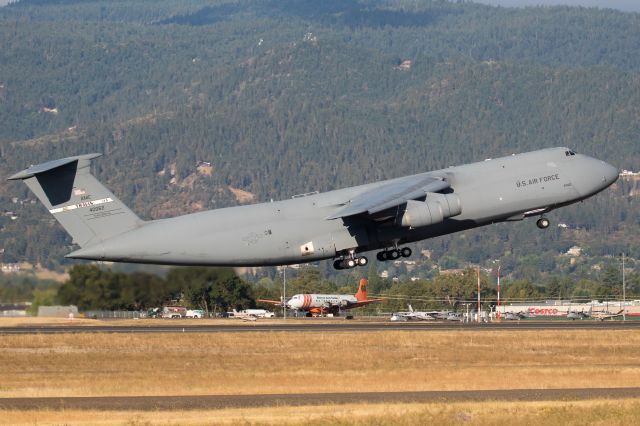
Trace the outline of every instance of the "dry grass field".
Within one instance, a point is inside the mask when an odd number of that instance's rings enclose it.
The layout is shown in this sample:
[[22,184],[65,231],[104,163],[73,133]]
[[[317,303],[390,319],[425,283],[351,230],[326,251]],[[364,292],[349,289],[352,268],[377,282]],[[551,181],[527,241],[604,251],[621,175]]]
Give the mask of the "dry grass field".
[[[627,387],[640,385],[640,330],[495,331],[458,330],[418,332],[396,331],[366,332],[271,332],[217,333],[0,335],[0,397],[171,395],[244,394],[386,391],[542,388]],[[547,424],[633,424],[628,420],[640,418],[640,400],[609,400],[603,401],[545,402],[518,403],[508,402],[429,404],[393,404],[235,409],[208,411],[162,412],[0,411],[0,424],[174,424],[177,418],[180,424],[243,423],[306,423],[311,420],[331,424],[454,424],[458,423],[497,424],[543,421]]]
[[568,402],[505,402],[410,404],[340,405],[301,407],[284,407],[216,410],[212,411],[160,411],[142,412],[120,411],[97,411],[91,412],[70,410],[60,411],[0,411],[0,423],[15,425],[127,425],[132,426],[155,425],[197,425],[228,424],[262,425],[285,424],[362,425],[401,426],[434,424],[439,425],[497,425],[542,424],[546,426],[568,426],[599,425],[604,426],[637,424],[637,420],[640,416],[640,402],[636,400],[595,400]]
[[233,394],[484,389],[539,388],[620,387],[637,386],[640,382],[640,331],[575,330],[571,331],[461,331],[402,332],[269,332],[217,333],[8,335],[0,337],[0,365],[4,366],[0,384],[0,397]]

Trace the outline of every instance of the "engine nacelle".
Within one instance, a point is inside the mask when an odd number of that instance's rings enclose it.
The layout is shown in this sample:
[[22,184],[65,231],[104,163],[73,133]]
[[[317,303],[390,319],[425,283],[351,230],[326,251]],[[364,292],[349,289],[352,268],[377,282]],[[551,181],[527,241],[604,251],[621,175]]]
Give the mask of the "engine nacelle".
[[442,222],[444,219],[458,215],[462,212],[460,200],[456,195],[450,194],[428,193],[424,202],[412,200],[407,201],[405,210],[399,218],[399,224],[404,227],[416,228],[431,225]]

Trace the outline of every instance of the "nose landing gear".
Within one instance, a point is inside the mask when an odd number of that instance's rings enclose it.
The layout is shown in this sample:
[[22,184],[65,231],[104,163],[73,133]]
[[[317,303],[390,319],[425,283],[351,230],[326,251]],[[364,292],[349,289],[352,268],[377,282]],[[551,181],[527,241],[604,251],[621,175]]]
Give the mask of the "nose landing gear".
[[549,227],[550,225],[550,220],[544,217],[541,217],[541,218],[537,220],[536,224],[538,228],[543,229],[545,229]]

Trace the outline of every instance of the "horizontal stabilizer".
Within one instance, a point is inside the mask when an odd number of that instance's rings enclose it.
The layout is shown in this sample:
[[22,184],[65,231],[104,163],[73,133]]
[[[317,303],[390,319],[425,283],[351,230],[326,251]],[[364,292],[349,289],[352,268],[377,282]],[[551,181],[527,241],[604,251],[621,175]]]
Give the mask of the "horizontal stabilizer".
[[8,180],[24,180],[42,173],[48,172],[81,160],[90,160],[101,156],[103,154],[97,153],[88,154],[70,157],[51,161],[37,165],[34,165],[9,177]]

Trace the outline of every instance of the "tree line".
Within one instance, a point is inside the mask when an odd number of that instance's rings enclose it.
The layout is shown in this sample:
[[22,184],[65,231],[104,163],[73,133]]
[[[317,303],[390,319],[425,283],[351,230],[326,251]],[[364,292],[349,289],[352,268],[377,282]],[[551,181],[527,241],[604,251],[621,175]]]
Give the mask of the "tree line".
[[[23,277],[10,280],[0,275],[0,303],[33,302],[35,312],[38,305],[63,304],[76,305],[81,311],[94,310],[129,310],[144,311],[152,308],[176,304],[195,309],[201,309],[210,314],[256,307],[280,311],[271,304],[256,302],[260,299],[280,301],[283,294],[283,272],[251,280],[249,276],[242,277],[229,268],[212,268],[192,267],[171,269],[163,276],[145,272],[119,273],[92,263],[71,267],[69,279],[65,283],[41,282]],[[477,298],[478,285],[476,271],[469,268],[456,273],[441,274],[429,279],[409,280],[396,280],[379,277],[371,267],[368,272],[368,297],[384,297],[383,302],[362,308],[358,312],[388,312],[406,310],[408,302],[416,308],[462,310],[467,303],[474,303]],[[543,282],[505,278],[501,281],[501,299],[503,303],[528,301],[559,300],[609,300],[622,297],[620,269],[611,265],[604,269],[598,281],[584,279],[574,280],[565,276],[552,276]],[[355,272],[341,281],[327,278],[318,267],[304,266],[297,270],[288,269],[286,297],[301,293],[354,294],[359,280]],[[482,272],[480,276],[480,290],[484,306],[497,304],[496,273]],[[640,298],[640,274],[629,273],[626,280],[626,295],[628,299]]]

